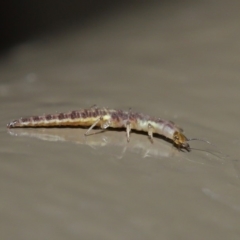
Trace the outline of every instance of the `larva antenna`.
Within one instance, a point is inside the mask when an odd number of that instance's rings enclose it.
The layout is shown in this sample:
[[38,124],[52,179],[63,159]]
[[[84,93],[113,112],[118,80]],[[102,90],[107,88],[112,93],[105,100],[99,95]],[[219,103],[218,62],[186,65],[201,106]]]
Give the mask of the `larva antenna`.
[[187,141],[201,141],[213,146],[214,147],[217,149],[217,146],[213,144],[209,141],[204,139],[196,138],[189,138],[191,139],[187,139]]
[[[187,139],[187,141],[192,141],[196,140],[197,141],[201,141],[213,146],[214,147],[217,149],[217,146],[213,144],[209,141],[204,139],[196,138],[189,138],[191,139]],[[225,157],[224,158],[230,157],[229,156],[218,150],[216,152],[221,154]],[[214,155],[212,151],[211,154],[213,154]]]
[[200,141],[210,144],[208,145],[212,145],[216,147],[216,146],[209,141],[204,139],[196,138],[189,138],[191,139],[187,139],[187,141],[192,141],[197,140],[195,141]]

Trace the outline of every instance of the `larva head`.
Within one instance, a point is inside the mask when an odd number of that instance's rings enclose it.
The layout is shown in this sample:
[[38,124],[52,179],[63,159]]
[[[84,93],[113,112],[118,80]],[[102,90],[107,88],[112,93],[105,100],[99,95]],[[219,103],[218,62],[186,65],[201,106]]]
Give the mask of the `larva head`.
[[173,141],[176,146],[181,149],[182,148],[187,149],[185,150],[190,151],[190,147],[188,143],[187,144],[188,139],[180,132],[179,131],[175,131],[173,137]]

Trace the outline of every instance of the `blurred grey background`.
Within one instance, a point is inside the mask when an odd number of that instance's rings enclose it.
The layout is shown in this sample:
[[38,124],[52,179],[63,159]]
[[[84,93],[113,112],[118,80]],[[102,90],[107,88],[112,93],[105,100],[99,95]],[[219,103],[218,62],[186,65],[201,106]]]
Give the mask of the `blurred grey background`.
[[[88,23],[97,21],[105,16],[116,14],[130,8],[136,8],[150,4],[154,1],[134,0],[121,0],[123,1],[115,0],[70,0],[72,1],[62,0],[59,1],[55,0],[44,0],[40,1],[36,0],[27,0],[17,1],[11,0],[9,1],[2,1],[0,5],[1,12],[0,19],[1,38],[0,41],[0,50],[4,51],[11,47],[28,39],[40,37],[42,35],[54,32],[58,32],[59,30],[78,26],[79,29],[86,28]],[[173,1],[158,1],[161,2],[168,2],[170,5]]]

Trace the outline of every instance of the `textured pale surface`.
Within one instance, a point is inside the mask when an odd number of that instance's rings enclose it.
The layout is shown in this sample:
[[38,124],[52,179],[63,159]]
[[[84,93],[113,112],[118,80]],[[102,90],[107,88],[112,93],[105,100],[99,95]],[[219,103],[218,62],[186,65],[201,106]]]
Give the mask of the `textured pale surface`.
[[[0,129],[0,188],[1,192],[0,205],[0,239],[120,239],[239,239],[240,231],[240,165],[239,161],[240,147],[239,109],[240,95],[240,64],[239,1],[207,1],[203,3],[166,6],[157,4],[130,10],[117,15],[110,16],[86,29],[64,32],[56,37],[52,36],[37,42],[31,42],[17,47],[2,60],[0,66],[0,106],[1,110]],[[187,136],[205,138],[213,142],[222,153],[210,154],[205,150],[216,151],[215,147],[199,142],[191,142],[192,147],[205,151],[194,150],[190,153],[179,152],[162,139],[156,139],[152,146],[145,135],[132,134],[130,144],[126,144],[125,131],[108,132],[83,138],[84,130],[74,129],[23,130],[7,132],[6,125],[10,120],[25,116],[67,111],[94,105],[126,109],[130,107],[137,111],[171,120],[183,127]],[[225,153],[230,157],[224,158]]]

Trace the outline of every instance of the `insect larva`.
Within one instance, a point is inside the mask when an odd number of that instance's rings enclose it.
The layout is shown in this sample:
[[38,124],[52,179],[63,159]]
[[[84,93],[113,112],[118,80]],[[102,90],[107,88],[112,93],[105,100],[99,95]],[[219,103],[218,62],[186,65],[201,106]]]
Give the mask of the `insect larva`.
[[153,142],[153,134],[158,134],[164,136],[172,141],[175,146],[180,149],[184,149],[190,152],[190,147],[188,141],[198,139],[189,139],[183,134],[183,130],[170,121],[164,120],[139,113],[135,113],[131,111],[127,111],[103,108],[92,108],[88,109],[84,109],[77,111],[72,111],[67,113],[51,114],[40,116],[34,116],[26,118],[22,118],[13,121],[7,124],[7,128],[34,127],[49,127],[68,126],[72,126],[89,127],[85,134],[85,135],[89,135],[90,131],[95,127],[98,127],[102,129],[107,129],[108,127],[115,128],[126,128],[127,140],[128,142],[130,139],[130,133],[131,129],[139,131],[147,132],[149,137],[150,141]]

